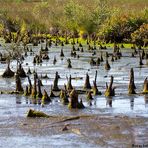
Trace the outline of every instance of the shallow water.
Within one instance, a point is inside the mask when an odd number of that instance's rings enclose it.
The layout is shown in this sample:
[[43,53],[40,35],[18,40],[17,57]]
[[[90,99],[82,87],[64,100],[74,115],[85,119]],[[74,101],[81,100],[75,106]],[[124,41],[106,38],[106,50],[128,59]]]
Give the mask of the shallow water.
[[[148,118],[148,96],[144,95],[133,95],[131,96],[127,95],[128,90],[129,74],[130,68],[133,67],[134,68],[135,76],[136,92],[141,92],[143,88],[143,84],[144,80],[148,75],[148,66],[144,65],[141,69],[139,66],[139,62],[138,58],[131,58],[130,56],[132,51],[129,49],[121,49],[123,56],[121,59],[114,62],[110,62],[110,57],[109,62],[111,66],[111,70],[107,71],[104,68],[104,62],[99,66],[90,66],[89,61],[92,54],[91,52],[83,52],[85,53],[76,52],[80,55],[80,59],[70,57],[70,49],[68,46],[63,48],[66,58],[71,58],[73,68],[68,70],[66,59],[61,60],[59,57],[61,47],[54,47],[50,48],[48,54],[51,60],[47,61],[43,61],[43,63],[39,65],[32,65],[33,55],[27,57],[24,62],[23,65],[24,70],[27,71],[29,66],[32,72],[34,69],[38,72],[39,76],[47,74],[50,79],[43,79],[42,82],[45,89],[49,90],[50,86],[53,82],[54,76],[57,70],[60,76],[59,83],[60,88],[67,83],[66,75],[68,78],[71,73],[72,78],[77,78],[82,77],[83,79],[72,80],[72,85],[77,88],[82,88],[85,80],[85,76],[88,71],[90,78],[91,85],[94,79],[96,70],[98,71],[97,82],[98,89],[104,94],[100,96],[95,96],[93,102],[87,102],[84,95],[80,95],[79,98],[82,98],[86,108],[82,110],[68,110],[67,106],[62,105],[59,100],[59,98],[53,98],[52,103],[48,104],[43,108],[39,105],[33,104],[30,98],[22,96],[16,95],[0,95],[0,125],[1,129],[0,136],[0,144],[3,147],[57,147],[74,147],[78,146],[85,147],[97,147],[99,146],[89,142],[85,139],[81,138],[77,135],[71,133],[50,135],[46,135],[39,133],[34,136],[30,134],[20,130],[17,126],[19,121],[24,120],[27,112],[29,108],[30,108],[42,111],[50,115],[92,115],[99,115],[103,116],[107,115],[112,116],[117,116],[117,115],[133,117],[139,116],[144,118]],[[112,74],[114,77],[114,86],[116,86],[116,96],[111,98],[104,98],[105,82],[109,82]],[[15,90],[15,83],[14,79],[6,79],[0,78],[0,84],[1,82],[0,90]],[[0,64],[0,75],[3,73],[7,65],[5,64]],[[16,61],[12,61],[11,66],[12,70],[16,71]],[[27,85],[28,83],[27,79],[22,79],[23,86]],[[38,53],[37,49],[40,49],[40,46],[33,48],[33,53]],[[55,55],[57,58],[57,63],[53,66],[53,59]],[[100,50],[98,50],[96,57],[100,57]],[[112,48],[107,51],[112,52]],[[7,127],[9,128],[4,128],[4,124]],[[0,50],[4,50],[1,46]],[[39,124],[35,119],[36,124]],[[142,61],[145,63],[147,62],[144,60]],[[30,55],[29,51],[27,55]],[[33,77],[31,74],[31,80]]]

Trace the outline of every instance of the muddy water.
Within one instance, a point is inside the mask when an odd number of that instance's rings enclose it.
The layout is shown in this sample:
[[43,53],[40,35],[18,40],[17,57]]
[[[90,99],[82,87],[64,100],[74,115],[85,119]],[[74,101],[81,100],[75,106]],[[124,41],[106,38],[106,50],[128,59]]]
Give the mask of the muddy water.
[[[86,108],[82,110],[68,110],[66,105],[65,107],[60,103],[59,98],[53,98],[52,103],[47,105],[43,108],[39,105],[33,104],[31,99],[23,96],[15,95],[6,95],[4,94],[0,95],[0,145],[3,147],[42,147],[101,147],[123,146],[127,141],[128,147],[135,143],[146,143],[148,135],[143,132],[148,129],[146,125],[148,117],[148,96],[142,95],[133,95],[131,96],[127,95],[127,88],[129,80],[129,72],[131,67],[134,67],[135,76],[136,92],[142,92],[143,82],[146,76],[148,76],[148,66],[144,65],[139,68],[139,58],[130,58],[132,50],[128,49],[122,49],[123,58],[114,62],[110,62],[110,57],[109,62],[111,66],[111,70],[107,71],[104,68],[104,62],[99,66],[90,66],[89,62],[92,52],[76,52],[80,55],[80,59],[70,57],[70,49],[68,46],[63,48],[66,58],[61,59],[59,56],[61,47],[54,47],[50,48],[48,54],[50,58],[49,61],[45,61],[41,64],[37,65],[32,65],[33,55],[29,52],[23,64],[23,66],[26,72],[29,66],[32,72],[34,69],[38,72],[39,76],[47,74],[50,79],[43,79],[43,88],[47,89],[49,94],[50,86],[53,82],[55,72],[58,71],[61,78],[59,81],[59,87],[62,88],[64,83],[66,84],[67,82],[66,76],[72,75],[72,85],[78,89],[82,89],[85,79],[86,72],[89,73],[91,85],[94,79],[96,70],[98,71],[97,82],[98,89],[104,94],[100,96],[95,96],[93,102],[87,102],[84,93],[78,97],[83,99]],[[42,111],[50,115],[59,116],[82,116],[87,115],[93,117],[89,119],[81,119],[77,121],[59,124],[55,127],[49,126],[54,121],[59,119],[26,119],[26,111],[30,108]],[[108,137],[109,132],[101,128],[94,129],[91,124],[95,123],[97,127],[100,123],[104,128],[107,123],[109,127],[112,128],[112,120],[120,122],[122,128],[119,133],[115,126],[115,131],[119,134]],[[114,77],[114,86],[116,86],[116,96],[111,98],[104,98],[105,82],[109,82],[112,74]],[[6,79],[0,78],[0,90],[15,90],[15,83],[14,79]],[[61,129],[66,124],[70,124],[71,126],[69,132],[62,132]],[[67,69],[67,58],[71,58],[73,69]],[[7,64],[0,64],[0,76],[4,71]],[[12,70],[16,71],[16,61],[12,61],[11,66]],[[40,46],[33,48],[34,55],[39,52]],[[128,117],[128,121],[116,119],[116,117]],[[28,83],[27,79],[22,79],[23,86],[27,85]],[[53,66],[53,59],[55,55],[57,59],[57,63]],[[98,116],[106,119],[100,121],[96,119]],[[97,53],[94,57],[100,57],[100,49]],[[135,123],[137,118],[141,121],[138,125]],[[122,137],[123,141],[120,140],[122,134],[127,138]],[[106,50],[111,53],[112,49]],[[1,52],[4,47],[0,47]],[[143,63],[147,63],[144,59]],[[87,130],[83,128],[87,126]],[[129,135],[131,134],[132,134],[132,139]],[[33,79],[32,74],[30,79]],[[106,120],[108,120],[106,124]],[[125,125],[125,121],[127,125]]]

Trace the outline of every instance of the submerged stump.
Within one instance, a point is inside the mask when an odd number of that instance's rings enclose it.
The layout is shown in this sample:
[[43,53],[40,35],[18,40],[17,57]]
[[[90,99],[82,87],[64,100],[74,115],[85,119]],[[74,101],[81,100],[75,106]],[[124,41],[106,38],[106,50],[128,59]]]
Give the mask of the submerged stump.
[[64,53],[62,48],[61,50],[60,55],[60,57],[64,57]]
[[96,66],[99,66],[100,64],[100,58],[98,57],[96,61]]
[[21,80],[18,74],[16,73],[15,77],[16,85],[16,91],[21,92],[23,92],[23,88],[21,82]]
[[53,64],[55,65],[57,61],[56,56],[54,56]]
[[71,80],[71,75],[70,75],[66,88],[68,90],[72,90],[73,88]]
[[62,103],[62,104],[67,105],[69,102],[67,94],[65,90],[61,90],[60,95],[60,99]]
[[31,93],[31,97],[35,99],[37,95],[37,83],[36,85],[37,81],[37,74],[35,72],[34,77],[34,83]]
[[53,91],[60,91],[59,87],[58,86],[58,81],[59,77],[58,72],[56,72],[54,81],[53,86]]
[[91,91],[88,91],[87,96],[86,95],[87,100],[93,100],[92,93]]
[[38,98],[42,98],[41,85],[41,81],[42,80],[38,79],[38,91],[37,96]]
[[110,70],[111,66],[110,68],[110,65],[108,61],[108,59],[106,59],[105,70]]
[[141,58],[144,59],[145,55],[146,55],[144,50],[142,50],[142,53]]
[[14,76],[14,72],[10,69],[10,63],[8,63],[7,67],[3,74],[2,75],[3,78],[10,78]]
[[22,66],[22,64],[19,64],[18,69],[17,67],[17,72],[19,76],[23,78],[26,77],[26,74]]
[[53,92],[52,85],[51,87],[49,98],[50,96],[50,98],[55,97],[56,97]]
[[112,87],[113,83],[113,76],[111,76],[111,78],[109,86],[108,86],[106,82],[106,87],[105,96],[107,97],[111,96],[115,96],[115,88]]
[[83,46],[80,50],[80,52],[84,52]]
[[[73,89],[70,94],[70,96],[69,94],[70,100],[68,106],[69,109],[73,109],[71,108],[77,109],[81,109],[85,107],[82,107],[83,102],[82,104],[82,101],[81,104],[78,100],[78,94],[75,89]],[[84,106],[84,105],[83,104],[83,106]]]
[[130,79],[128,87],[128,94],[136,94],[135,89],[136,89],[134,81],[134,73],[133,68],[131,68],[130,73]]
[[102,51],[101,53],[100,60],[102,63],[104,60],[102,55]]
[[45,89],[44,90],[43,95],[41,101],[42,106],[43,105],[47,103],[51,102],[51,100],[47,93]]
[[38,117],[44,117],[48,118],[50,116],[40,111],[36,111],[36,110],[29,109],[29,111],[27,113],[27,117],[35,117],[33,118]]
[[47,53],[45,53],[42,57],[43,60],[49,60],[49,57]]
[[68,65],[67,67],[70,68],[72,68],[71,61],[70,59],[67,59]]
[[95,81],[93,81],[93,85],[92,89],[93,95],[101,95],[102,94],[98,89]]
[[146,77],[144,81],[143,92],[144,94],[148,94],[148,79]]
[[91,58],[89,63],[90,63],[91,66],[95,66],[96,64],[95,60],[92,58]]
[[33,73],[31,71],[29,67],[27,73],[28,75]]
[[91,89],[91,87],[89,77],[88,72],[86,75],[85,83],[83,88],[86,89]]
[[143,64],[142,59],[142,57],[139,51],[139,65],[142,66]]

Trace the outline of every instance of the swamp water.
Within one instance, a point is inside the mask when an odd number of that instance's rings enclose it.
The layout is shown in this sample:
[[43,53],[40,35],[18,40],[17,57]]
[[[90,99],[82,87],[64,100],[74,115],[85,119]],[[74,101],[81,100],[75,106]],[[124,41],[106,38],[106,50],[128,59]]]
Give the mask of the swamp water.
[[[31,147],[35,148],[48,147],[119,147],[129,147],[133,144],[147,144],[148,135],[145,131],[148,129],[147,125],[148,121],[148,95],[142,95],[138,94],[129,96],[128,91],[129,76],[130,68],[134,68],[135,80],[136,88],[137,86],[136,92],[142,92],[144,79],[148,76],[148,66],[144,65],[139,67],[139,57],[130,58],[132,49],[121,49],[123,57],[115,62],[111,62],[109,56],[109,61],[111,68],[108,72],[104,67],[104,62],[99,65],[101,66],[90,66],[89,62],[92,55],[92,52],[85,51],[84,53],[77,51],[80,57],[79,59],[70,57],[71,48],[67,46],[63,48],[64,53],[66,57],[61,60],[60,55],[61,47],[55,47],[49,48],[48,54],[50,59],[48,61],[44,60],[42,64],[36,65],[32,64],[33,56],[29,51],[22,66],[26,72],[30,66],[31,71],[36,70],[39,76],[47,74],[50,79],[42,79],[43,87],[49,95],[50,86],[53,84],[54,75],[57,70],[61,78],[59,80],[59,87],[62,88],[64,83],[67,84],[67,80],[66,77],[72,76],[72,85],[77,89],[82,89],[87,72],[89,74],[91,85],[95,77],[95,71],[98,70],[97,81],[98,90],[102,92],[102,96],[95,96],[92,102],[87,101],[84,94],[79,95],[79,98],[82,98],[86,108],[82,110],[70,110],[60,102],[58,97],[52,99],[52,103],[48,104],[43,107],[36,104],[28,97],[17,95],[12,95],[0,94],[0,147]],[[26,113],[30,108],[44,112],[55,117],[51,119],[38,118],[34,119],[26,118]],[[110,83],[110,75],[114,76],[114,82],[113,86],[117,87],[115,91],[115,97],[107,98],[104,95],[106,82]],[[9,90],[15,90],[15,79],[5,79],[0,77],[0,91]],[[58,124],[57,121],[61,116],[82,116],[80,120],[71,121]],[[0,76],[3,73],[6,68],[7,64],[0,64]],[[70,58],[72,63],[72,69],[67,69],[67,59]],[[16,60],[11,63],[11,69],[15,71],[16,69]],[[27,78],[22,80],[22,86],[27,86],[28,82]],[[63,132],[61,129],[68,124],[70,130]],[[40,46],[36,47],[33,47],[33,52],[36,54],[40,48]],[[57,63],[53,65],[54,55],[57,59]],[[100,49],[97,53],[94,57],[100,57]],[[103,128],[109,129],[113,129],[112,133],[111,133]],[[107,52],[112,53],[112,49],[108,48]],[[33,83],[33,74],[31,76],[32,81]],[[4,47],[0,47],[1,52]],[[142,60],[145,64],[146,60]],[[85,120],[84,116],[88,116]],[[125,120],[128,122],[125,125]],[[120,130],[117,129],[119,125]],[[116,135],[113,135],[115,131]]]

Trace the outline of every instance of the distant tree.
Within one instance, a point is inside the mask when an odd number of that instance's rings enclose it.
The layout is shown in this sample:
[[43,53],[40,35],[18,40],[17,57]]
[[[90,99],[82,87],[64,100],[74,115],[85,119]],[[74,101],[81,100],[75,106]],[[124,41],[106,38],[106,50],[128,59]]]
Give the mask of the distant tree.
[[81,28],[88,34],[89,38],[91,34],[98,31],[99,28],[110,15],[110,10],[108,4],[108,0],[95,0],[95,2],[94,6],[90,6],[94,8],[91,8],[93,9],[87,10],[89,8],[83,7],[83,12],[81,17],[80,15],[80,24]]
[[102,27],[100,31],[100,36],[107,42],[118,42],[118,43],[126,41],[127,42],[131,42],[131,33],[132,33],[139,28],[142,24],[147,22],[148,19],[145,18],[143,14],[139,13],[137,16],[134,14],[124,14],[119,12],[121,11],[115,11],[110,18],[106,20]]
[[148,24],[144,24],[142,25],[141,25],[139,29],[138,29],[133,33],[131,35],[132,39],[135,44],[139,46],[139,45],[142,46],[148,46]]
[[74,0],[70,0],[64,7],[64,13],[63,22],[62,20],[63,25],[61,24],[62,27],[70,31],[72,31],[73,36],[74,34],[74,33],[78,31],[79,27],[79,16],[81,15],[82,11],[81,12],[82,8],[78,3],[77,4]]

